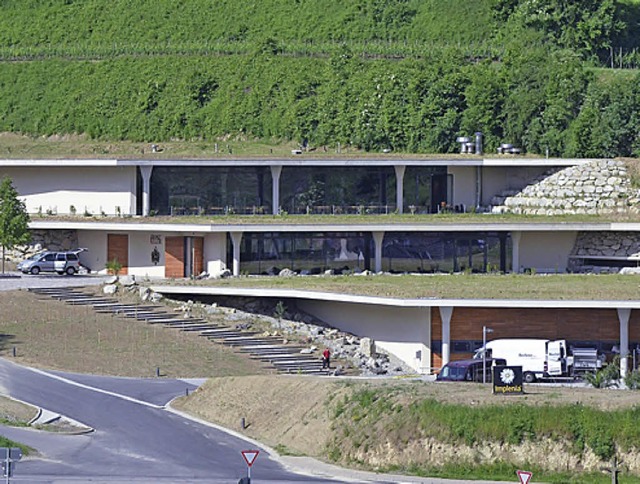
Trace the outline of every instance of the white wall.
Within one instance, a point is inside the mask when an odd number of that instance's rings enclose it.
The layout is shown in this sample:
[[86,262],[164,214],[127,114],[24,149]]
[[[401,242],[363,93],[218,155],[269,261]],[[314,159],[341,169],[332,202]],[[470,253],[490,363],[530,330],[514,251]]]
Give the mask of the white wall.
[[[165,234],[154,232],[134,232],[129,234],[129,265],[128,274],[143,277],[160,278],[164,277],[165,271]],[[152,253],[155,247],[159,253],[159,261],[157,265],[152,262]]]
[[[406,308],[379,305],[324,301],[298,300],[297,305],[303,310],[339,329],[363,337],[369,337],[373,339],[378,347],[393,354],[419,373],[429,373],[431,357],[430,350],[431,343],[430,326],[430,310],[426,308]],[[421,358],[415,358],[419,351]]]
[[566,232],[522,232],[520,242],[520,264],[521,268],[534,268],[539,272],[565,272],[568,264],[568,258],[574,246],[577,235],[577,231],[568,231]]
[[91,272],[106,272],[105,267],[107,260],[107,236],[106,232],[82,230],[77,231],[79,247],[87,248],[88,250],[80,254],[80,262],[91,270]]
[[506,190],[520,190],[533,181],[538,176],[546,171],[550,167],[521,166],[523,167],[482,167],[482,205],[489,205],[493,197]]
[[86,210],[95,215],[99,215],[103,211],[110,216],[117,213],[116,207],[120,207],[121,214],[135,214],[136,204],[136,167],[72,167],[66,166],[28,167],[0,167],[0,178],[6,175],[12,179],[14,186],[25,202],[28,213],[37,213],[40,209],[44,215],[49,209],[59,214],[70,214],[70,206],[74,206],[78,215],[83,215]]
[[448,166],[448,174],[453,175],[453,204],[455,205],[464,204],[467,211],[476,206],[476,173],[477,167],[471,166]]
[[213,233],[204,235],[203,251],[204,261],[204,270],[210,274],[214,274],[226,269],[226,259],[227,243],[226,233]]

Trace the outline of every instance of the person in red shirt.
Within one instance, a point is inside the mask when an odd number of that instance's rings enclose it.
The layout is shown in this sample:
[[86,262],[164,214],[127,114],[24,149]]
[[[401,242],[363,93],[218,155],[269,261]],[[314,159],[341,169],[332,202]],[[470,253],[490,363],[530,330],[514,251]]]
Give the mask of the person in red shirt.
[[330,367],[330,358],[331,354],[329,348],[325,348],[322,354],[323,358],[322,359],[322,368],[325,369],[329,369]]

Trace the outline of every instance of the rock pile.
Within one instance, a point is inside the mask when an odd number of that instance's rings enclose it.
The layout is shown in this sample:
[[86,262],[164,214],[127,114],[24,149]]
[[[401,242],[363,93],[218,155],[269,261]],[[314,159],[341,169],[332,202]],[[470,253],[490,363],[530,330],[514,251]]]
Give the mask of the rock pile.
[[[392,356],[376,348],[375,342],[369,338],[361,338],[331,327],[307,314],[296,309],[287,309],[280,303],[276,305],[260,298],[243,298],[219,297],[221,303],[203,304],[192,301],[180,301],[166,300],[175,306],[175,310],[186,315],[191,315],[197,307],[205,313],[212,315],[223,315],[226,320],[233,323],[236,329],[255,329],[256,321],[270,326],[265,335],[281,337],[284,343],[294,340],[304,342],[303,354],[315,354],[319,357],[325,347],[331,349],[332,359],[344,361],[351,367],[359,369],[362,375],[410,374],[415,372]],[[159,302],[164,299],[160,294],[154,292],[149,288],[138,284],[133,276],[118,277],[113,276],[106,280],[102,290],[106,294],[114,294],[120,291],[136,293],[142,301]],[[345,368],[335,365],[333,374],[338,375],[344,372]]]
[[494,197],[492,204],[492,213],[508,213],[532,215],[601,214],[640,212],[640,191],[632,187],[631,179],[623,162],[615,160],[598,160],[581,165],[570,167],[554,173],[550,172],[515,194],[507,192],[502,197]]
[[230,298],[220,297],[221,304],[216,303],[206,306],[206,311],[211,314],[224,314],[227,320],[235,321],[239,324],[251,324],[250,321],[257,319],[271,327],[270,336],[281,336],[285,339],[301,339],[306,342],[306,347],[303,351],[308,354],[321,353],[326,346],[331,350],[332,358],[348,361],[353,367],[358,368],[362,375],[406,374],[415,372],[392,356],[383,352],[376,347],[375,342],[368,338],[360,338],[354,335],[331,327],[309,315],[296,309],[287,309],[259,298]]

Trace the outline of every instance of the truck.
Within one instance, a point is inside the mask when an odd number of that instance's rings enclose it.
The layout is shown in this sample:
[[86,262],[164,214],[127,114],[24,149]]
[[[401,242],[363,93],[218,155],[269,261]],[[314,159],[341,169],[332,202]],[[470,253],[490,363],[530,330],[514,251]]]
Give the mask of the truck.
[[532,339],[515,339],[507,338],[489,341],[474,354],[474,359],[493,358],[505,359],[508,366],[522,366],[524,383],[532,383],[540,379],[576,378],[588,372],[594,372],[601,368],[603,361],[596,348],[581,348],[569,346],[566,340]]

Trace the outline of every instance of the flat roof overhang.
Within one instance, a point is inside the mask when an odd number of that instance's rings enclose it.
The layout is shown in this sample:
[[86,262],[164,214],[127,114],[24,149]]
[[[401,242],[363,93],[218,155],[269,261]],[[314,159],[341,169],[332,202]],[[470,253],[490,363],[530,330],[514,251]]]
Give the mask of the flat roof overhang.
[[511,167],[536,166],[547,167],[561,166],[563,167],[580,165],[599,160],[597,159],[545,158],[511,157],[497,158],[432,157],[418,158],[317,158],[301,155],[295,158],[267,158],[207,159],[0,159],[0,168],[5,167],[113,167],[136,166],[171,167],[261,167],[280,166],[303,167],[383,167],[400,165],[405,166],[466,166]]
[[364,296],[315,291],[280,289],[259,289],[224,287],[169,286],[159,285],[152,285],[151,290],[163,294],[214,296],[257,297],[283,298],[380,305],[409,308],[456,307],[512,308],[581,309],[640,309],[640,300],[631,301],[627,300],[519,300],[497,299],[441,299],[437,298],[409,299],[390,298],[371,296]]
[[591,223],[568,222],[532,223],[515,222],[499,223],[494,222],[478,223],[441,223],[383,223],[361,224],[298,224],[294,223],[218,224],[207,223],[197,224],[138,222],[85,221],[81,222],[32,220],[29,225],[31,229],[54,230],[72,229],[79,230],[147,232],[184,232],[207,233],[246,232],[260,232],[264,233],[277,232],[302,233],[317,232],[555,232],[578,231],[606,231],[635,232],[640,231],[640,223],[621,223],[617,222]]

